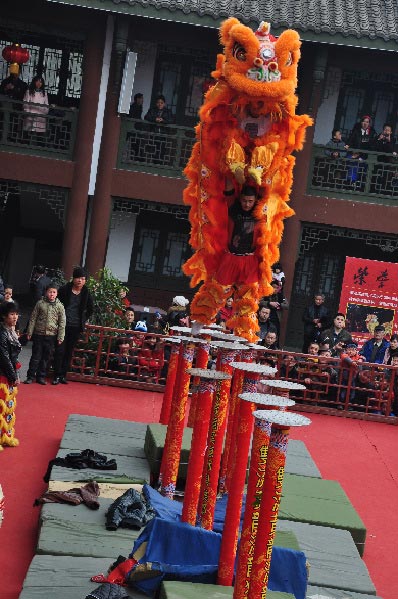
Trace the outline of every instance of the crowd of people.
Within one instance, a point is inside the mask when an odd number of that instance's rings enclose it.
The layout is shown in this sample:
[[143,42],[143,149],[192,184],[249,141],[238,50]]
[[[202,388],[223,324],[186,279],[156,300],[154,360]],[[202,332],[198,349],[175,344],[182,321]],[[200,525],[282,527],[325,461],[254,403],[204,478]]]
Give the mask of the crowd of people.
[[[338,406],[348,402],[350,406],[361,407],[371,395],[392,388],[391,415],[398,415],[398,350],[398,335],[393,334],[387,342],[385,328],[379,325],[374,328],[373,337],[364,343],[360,350],[347,329],[345,315],[337,312],[333,319],[325,304],[325,297],[322,293],[316,294],[303,313],[303,346],[301,355],[279,351],[281,313],[289,307],[283,292],[285,279],[282,267],[279,263],[273,267],[272,294],[261,301],[257,312],[258,343],[267,350],[259,360],[279,367],[279,376],[306,385],[305,399],[334,403]],[[24,384],[48,385],[52,365],[52,385],[67,384],[68,371],[82,372],[80,356],[85,353],[81,335],[93,312],[94,299],[86,284],[86,272],[81,266],[74,269],[71,281],[59,287],[48,275],[44,266],[37,266],[31,284],[33,307],[24,331],[20,331],[18,306],[14,300],[12,286],[0,280],[0,445],[17,445],[14,435],[16,389],[20,382],[18,373],[21,342],[32,341],[32,352]],[[120,318],[120,324],[101,360],[100,376],[149,383],[164,383],[166,379],[170,348],[166,336],[174,326],[192,327],[189,312],[189,300],[183,296],[175,296],[166,314],[160,312],[135,314],[126,290],[123,286],[120,292],[119,307],[115,312]],[[234,299],[231,294],[217,314],[216,322],[229,333],[228,323],[234,314]],[[216,353],[210,351],[208,368],[216,368]],[[303,398],[303,394],[297,393],[297,399]]]
[[346,189],[364,190],[368,168],[367,160],[369,151],[378,152],[376,168],[373,170],[370,191],[377,193],[387,192],[398,186],[398,148],[392,125],[388,122],[384,123],[382,131],[378,134],[372,125],[372,120],[369,115],[365,115],[354,126],[348,138],[344,141],[341,129],[333,129],[331,138],[326,145],[325,154],[329,161],[324,165],[322,180],[337,188]]

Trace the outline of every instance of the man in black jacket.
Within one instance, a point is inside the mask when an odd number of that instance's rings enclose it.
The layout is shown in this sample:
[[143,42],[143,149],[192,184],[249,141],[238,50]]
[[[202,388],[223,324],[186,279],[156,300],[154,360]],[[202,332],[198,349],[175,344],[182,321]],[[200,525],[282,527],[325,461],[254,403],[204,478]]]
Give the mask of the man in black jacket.
[[93,312],[94,305],[92,296],[85,284],[86,282],[86,273],[84,269],[80,267],[76,267],[73,272],[72,282],[70,282],[60,288],[57,296],[65,307],[66,319],[65,338],[63,343],[56,348],[54,364],[55,372],[55,376],[52,384],[56,385],[60,383],[67,384],[66,377],[74,347],[80,335]]
[[331,317],[329,311],[324,304],[325,298],[323,294],[319,293],[314,296],[314,302],[305,308],[302,319],[304,323],[304,338],[302,350],[303,353],[307,353],[310,342],[318,341],[321,333],[331,325]]

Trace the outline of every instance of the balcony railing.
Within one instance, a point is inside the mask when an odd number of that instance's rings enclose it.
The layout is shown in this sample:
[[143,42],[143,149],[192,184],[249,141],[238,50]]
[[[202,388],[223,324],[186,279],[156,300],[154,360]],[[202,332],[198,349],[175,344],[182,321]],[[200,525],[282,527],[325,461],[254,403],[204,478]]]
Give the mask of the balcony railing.
[[173,177],[182,177],[182,172],[190,156],[195,139],[195,133],[193,128],[177,126],[156,125],[140,120],[122,117],[119,151],[118,168],[153,173]]
[[347,198],[375,203],[395,205],[398,200],[398,157],[388,154],[367,151],[363,159],[350,157],[356,151],[350,148],[349,152],[344,152],[345,156],[337,158],[330,157],[330,149],[320,145],[314,145],[312,155],[307,192],[312,195],[341,198]]
[[[76,109],[49,106],[48,114],[38,114],[34,112],[37,105],[14,101],[0,96],[0,150],[31,154],[62,159],[72,159],[78,113]],[[29,112],[29,107],[32,107],[32,112]]]

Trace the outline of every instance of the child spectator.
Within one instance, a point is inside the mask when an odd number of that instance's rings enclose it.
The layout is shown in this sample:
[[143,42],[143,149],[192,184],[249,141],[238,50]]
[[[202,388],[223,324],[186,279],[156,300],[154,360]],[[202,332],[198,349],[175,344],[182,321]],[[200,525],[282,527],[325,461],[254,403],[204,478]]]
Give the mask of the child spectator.
[[130,301],[128,297],[127,296],[128,291],[127,288],[121,288],[119,294],[120,301],[122,308],[123,309],[117,309],[115,310],[115,314],[119,316],[123,316],[123,310],[127,309],[130,305]]
[[6,285],[4,289],[4,301],[9,302],[15,301],[13,299],[13,289],[10,285]]
[[342,352],[340,356],[341,378],[341,386],[343,387],[340,394],[340,399],[345,402],[347,391],[347,385],[351,386],[350,397],[350,402],[352,402],[355,397],[355,391],[356,381],[360,363],[364,361],[362,356],[358,353],[358,348],[357,343],[353,342],[347,344],[345,351]]
[[329,148],[325,152],[326,155],[336,160],[341,157],[345,157],[347,153],[345,150],[345,143],[342,138],[342,134],[340,130],[336,128],[332,132],[332,136],[328,143],[326,144],[326,148]]
[[34,308],[29,321],[27,332],[27,339],[32,338],[33,342],[32,353],[25,383],[30,385],[36,376],[36,382],[42,385],[46,385],[46,377],[48,365],[57,340],[59,346],[64,341],[66,319],[64,306],[57,297],[58,289],[55,285],[50,284],[45,291],[45,297],[37,302]]
[[135,355],[131,355],[130,350],[130,343],[128,338],[118,338],[115,343],[116,347],[115,355],[109,360],[109,370],[113,372],[111,374],[108,370],[108,376],[113,376],[113,373],[118,373],[116,378],[130,379],[134,377],[135,379],[137,372],[137,358]]
[[146,382],[157,382],[159,378],[161,370],[163,366],[164,357],[163,352],[163,344],[160,339],[153,335],[149,335],[144,341],[141,348],[138,353],[138,361],[140,376],[142,371],[143,371]]
[[134,309],[130,306],[125,309],[122,326],[127,330],[134,330],[136,325],[135,320],[135,316]]
[[283,271],[282,265],[279,261],[272,266],[272,279],[278,281],[282,291],[285,281],[285,275]]
[[221,308],[217,314],[216,319],[216,324],[219,324],[226,328],[226,322],[232,317],[234,313],[233,304],[233,295],[226,300],[226,301],[225,305]]

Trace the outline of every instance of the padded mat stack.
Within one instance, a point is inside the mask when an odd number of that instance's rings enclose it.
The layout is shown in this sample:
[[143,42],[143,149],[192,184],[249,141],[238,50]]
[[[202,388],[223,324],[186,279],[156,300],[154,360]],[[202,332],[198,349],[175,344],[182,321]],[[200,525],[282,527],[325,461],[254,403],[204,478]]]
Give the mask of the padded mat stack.
[[[53,468],[50,484],[51,489],[75,487],[77,482],[95,478],[104,489],[99,498],[100,508],[95,512],[82,505],[45,504],[41,512],[41,528],[36,555],[29,569],[20,599],[40,599],[50,597],[61,599],[82,599],[97,586],[89,580],[90,576],[106,571],[119,554],[128,555],[140,531],[119,528],[116,532],[105,530],[105,513],[113,501],[135,482],[149,482],[150,474],[158,471],[163,449],[166,427],[158,424],[150,425],[87,416],[71,415],[68,419],[58,456],[90,448],[116,460],[118,467],[117,471],[77,470],[59,467]],[[305,553],[310,565],[307,599],[375,599],[375,590],[364,563],[358,553],[363,551],[366,533],[365,527],[338,482],[321,480],[320,474],[304,444],[299,441],[290,441],[276,545],[299,549]],[[232,596],[232,588],[168,581],[162,584],[161,599],[226,599]],[[182,453],[181,477],[186,474],[191,438],[191,429],[185,429]],[[268,591],[267,599],[294,599],[292,595]],[[144,599],[142,594],[130,591],[130,597]]]
[[[109,558],[99,558],[45,555],[36,555],[33,559],[26,577],[20,599],[85,599],[87,594],[100,585],[89,580],[91,575],[107,571],[110,563]],[[128,594],[133,599],[144,599],[145,595],[129,589]]]
[[[317,478],[321,478],[320,472],[305,445],[302,441],[290,440],[289,443],[285,471],[288,473]],[[165,425],[155,423],[147,426],[144,449],[145,454],[148,460],[151,472],[155,480],[158,478],[165,440],[167,428]],[[192,437],[192,428],[185,428],[184,431],[182,447],[180,455],[180,466],[178,476],[180,479],[185,480],[186,476]]]
[[65,468],[60,466],[54,466],[51,475],[51,481],[86,481],[94,479],[98,482],[105,481],[119,482],[126,484],[149,482],[150,472],[143,448],[147,424],[136,423],[113,419],[76,415],[69,415],[57,457],[63,457],[70,452],[79,452],[87,448],[106,455],[109,458],[114,458],[117,463],[117,470],[94,470],[86,469],[82,470]]
[[279,520],[290,520],[304,522],[321,526],[349,530],[361,556],[364,550],[366,535],[366,529],[362,521],[339,483],[334,481],[291,475],[287,474],[284,479],[282,497],[279,513]]

